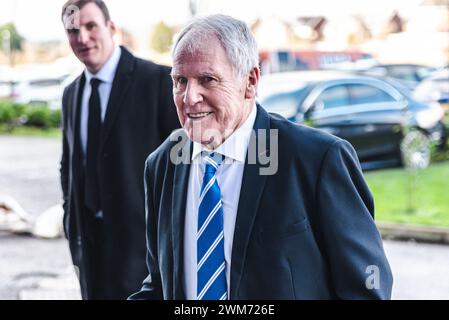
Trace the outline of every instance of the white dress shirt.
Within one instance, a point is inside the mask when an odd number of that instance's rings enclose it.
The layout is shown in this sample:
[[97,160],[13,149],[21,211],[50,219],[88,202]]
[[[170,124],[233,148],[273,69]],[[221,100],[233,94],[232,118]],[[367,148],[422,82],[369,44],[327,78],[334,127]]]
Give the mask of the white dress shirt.
[[91,93],[91,89],[90,80],[94,77],[102,81],[98,88],[99,92],[101,109],[101,119],[103,123],[106,115],[108,102],[112,87],[113,82],[118,65],[121,55],[121,50],[119,46],[116,46],[110,58],[95,75],[91,73],[86,69],[84,73],[86,81],[84,87],[81,104],[80,132],[81,145],[85,158],[87,150],[87,134],[89,111],[89,101]]
[[[226,275],[228,294],[229,298],[231,260],[233,239],[241,186],[246,156],[251,134],[257,113],[257,109],[255,104],[250,114],[241,127],[239,128],[220,145],[214,152],[225,156],[224,160],[217,170],[217,180],[221,193],[223,216],[224,240],[224,252],[226,264]],[[193,142],[192,164],[190,170],[187,194],[186,211],[184,230],[184,277],[183,282],[186,299],[191,300],[197,300],[197,227],[198,219],[199,199],[205,166],[202,162],[201,151],[208,150],[199,143]]]

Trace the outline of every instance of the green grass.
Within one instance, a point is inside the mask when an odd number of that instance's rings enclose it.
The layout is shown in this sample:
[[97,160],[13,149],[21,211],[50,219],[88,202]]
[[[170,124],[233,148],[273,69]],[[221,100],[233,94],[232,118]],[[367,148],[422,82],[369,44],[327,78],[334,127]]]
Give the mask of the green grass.
[[370,188],[374,196],[376,215],[376,221],[380,221],[400,223],[431,225],[449,227],[449,161],[433,164],[429,167],[421,171],[416,172],[412,172],[401,169],[393,169],[369,172],[365,173],[365,177]]
[[0,124],[0,135],[24,136],[36,137],[53,138],[60,138],[61,136],[61,129],[58,128],[44,129],[23,126],[17,127],[11,130],[8,130],[6,126],[2,124]]

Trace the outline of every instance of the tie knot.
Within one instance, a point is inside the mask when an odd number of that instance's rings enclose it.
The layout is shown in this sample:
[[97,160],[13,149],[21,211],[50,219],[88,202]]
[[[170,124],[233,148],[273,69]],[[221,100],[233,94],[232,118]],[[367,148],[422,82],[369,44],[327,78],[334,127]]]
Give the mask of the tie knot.
[[98,88],[102,81],[100,79],[96,78],[92,78],[90,81],[90,82],[92,89],[94,89]]
[[215,174],[216,171],[222,162],[224,158],[223,155],[216,153],[204,153],[204,161],[206,165],[206,167],[205,172]]

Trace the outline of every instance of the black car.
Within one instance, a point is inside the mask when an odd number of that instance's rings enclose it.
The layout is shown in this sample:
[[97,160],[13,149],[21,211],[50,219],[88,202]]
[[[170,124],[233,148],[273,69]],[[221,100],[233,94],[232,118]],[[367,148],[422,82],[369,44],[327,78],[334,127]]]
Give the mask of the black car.
[[278,113],[295,122],[307,124],[347,140],[354,146],[364,169],[370,169],[393,166],[404,164],[419,167],[426,167],[430,160],[431,145],[444,146],[446,139],[445,127],[442,122],[444,112],[440,107],[420,103],[411,98],[407,88],[393,80],[386,81],[371,77],[354,75],[338,72],[301,71],[296,72],[273,74],[262,77],[259,88],[259,101],[269,112]]

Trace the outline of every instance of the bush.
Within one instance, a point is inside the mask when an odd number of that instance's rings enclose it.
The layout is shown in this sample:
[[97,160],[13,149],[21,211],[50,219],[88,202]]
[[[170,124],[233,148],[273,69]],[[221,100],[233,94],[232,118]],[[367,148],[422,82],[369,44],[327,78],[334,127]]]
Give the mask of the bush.
[[7,102],[0,102],[0,123],[9,123],[14,117],[14,109],[11,103]]
[[47,129],[51,127],[50,120],[51,113],[48,107],[44,105],[35,105],[31,106],[31,104],[27,109],[25,114],[27,119],[26,124],[28,126]]
[[0,101],[0,124],[6,125],[8,131],[10,131],[14,128],[18,126],[23,125],[25,121],[25,112],[26,106],[7,101]]
[[50,126],[53,128],[59,128],[61,123],[62,114],[62,110],[61,109],[57,109],[55,110],[51,110],[50,115]]
[[61,110],[51,110],[46,104],[32,105],[18,104],[7,101],[0,101],[0,124],[6,125],[8,131],[10,131],[16,127],[23,125],[31,127],[35,127],[44,129],[55,128],[59,127],[61,118]]

